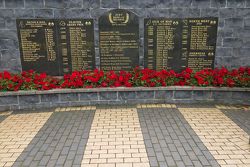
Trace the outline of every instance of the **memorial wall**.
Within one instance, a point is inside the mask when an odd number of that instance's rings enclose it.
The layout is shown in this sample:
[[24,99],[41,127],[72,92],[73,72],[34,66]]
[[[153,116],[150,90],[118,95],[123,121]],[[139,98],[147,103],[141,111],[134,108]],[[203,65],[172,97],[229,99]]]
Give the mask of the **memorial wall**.
[[[250,0],[175,0],[157,1],[145,0],[141,1],[137,0],[112,0],[106,1],[102,0],[76,0],[72,1],[60,0],[2,0],[0,3],[0,71],[7,70],[13,72],[17,72],[21,71],[23,65],[24,70],[31,68],[38,68],[38,70],[47,72],[53,75],[63,75],[74,70],[99,68],[100,67],[106,70],[120,70],[122,65],[126,70],[137,65],[154,69],[173,69],[178,71],[188,66],[197,69],[208,67],[219,67],[224,66],[228,68],[236,68],[240,66],[249,66],[250,62],[250,18]],[[129,18],[129,22],[125,24],[126,18],[126,12],[117,15],[111,14],[111,20],[108,13],[115,9],[124,9],[134,17]],[[24,21],[29,21],[35,20],[43,22],[28,23]],[[147,25],[146,21],[153,21]],[[162,19],[166,23],[159,23]],[[89,20],[92,25],[87,25]],[[213,37],[217,34],[217,40]],[[199,19],[203,23],[198,23]],[[184,25],[187,20],[188,25]],[[72,20],[76,22],[71,24]]]
[[[17,19],[17,27],[19,42],[22,70],[28,70],[32,69],[38,72],[45,72],[51,75],[59,76],[77,70],[86,70],[95,68],[94,40],[94,23],[93,19]],[[144,47],[144,64],[143,68],[148,68],[158,70],[166,69],[167,70],[174,70],[180,72],[188,67],[197,70],[214,67],[214,59],[216,47],[218,18],[186,18],[182,19],[174,18],[146,18],[144,21]],[[121,70],[129,71],[139,65],[139,20],[138,16],[129,10],[121,9],[115,9],[107,12],[98,19],[99,29],[98,28],[99,38],[100,64],[100,69],[106,71],[112,70],[117,72]]]

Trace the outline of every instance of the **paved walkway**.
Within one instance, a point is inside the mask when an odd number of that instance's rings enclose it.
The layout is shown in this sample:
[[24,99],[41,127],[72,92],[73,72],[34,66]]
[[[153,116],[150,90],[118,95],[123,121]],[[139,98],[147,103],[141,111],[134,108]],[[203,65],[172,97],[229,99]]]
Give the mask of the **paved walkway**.
[[73,166],[94,167],[159,167],[176,166],[180,167],[203,166],[220,166],[227,167],[242,166],[250,166],[250,146],[249,142],[250,130],[250,109],[242,106],[206,105],[191,105],[151,104],[146,105],[128,106],[99,106],[77,107],[59,108],[43,111],[36,111],[0,112],[0,167],[15,166],[29,167],[48,166],[64,166],[69,167]]

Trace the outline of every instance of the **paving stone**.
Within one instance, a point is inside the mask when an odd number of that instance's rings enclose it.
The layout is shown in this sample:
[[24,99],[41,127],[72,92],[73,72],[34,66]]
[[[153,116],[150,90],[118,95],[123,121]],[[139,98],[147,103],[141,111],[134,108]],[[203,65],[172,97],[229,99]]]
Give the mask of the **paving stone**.
[[[89,132],[94,115],[94,111],[88,110],[82,112],[73,111],[67,112],[54,112],[44,125],[34,137],[31,142],[32,144],[27,146],[24,151],[27,150],[32,150],[26,154],[24,158],[21,158],[23,153],[17,158],[17,160],[27,164],[29,164],[33,162],[38,161],[41,166],[47,166],[63,165],[66,161],[68,165],[75,160],[73,164],[80,164],[83,156],[84,150],[87,142],[88,141],[81,137],[86,133],[88,134]],[[68,137],[70,135],[70,131],[76,131],[72,129],[81,129],[80,138],[77,140],[75,140],[75,144],[76,148],[72,151],[70,151],[72,145],[73,142],[69,142]],[[77,162],[74,155],[79,151],[80,153],[80,157]],[[79,137],[75,136],[70,140],[74,142],[74,139]],[[82,145],[79,143],[82,142]]]
[[57,160],[56,164],[59,165],[63,165],[65,163],[67,156],[65,155],[60,155]]
[[[0,131],[0,139],[1,147],[3,146],[4,147],[0,149],[0,156],[5,154],[5,158],[0,158],[0,162],[8,163],[11,167],[11,165],[15,165],[14,162],[15,160],[18,164],[22,163],[24,167],[25,166],[30,166],[31,163],[38,151],[39,150],[31,150],[30,155],[25,152],[25,147],[27,147],[31,141],[33,137],[37,134],[39,130],[45,123],[51,115],[53,113],[49,112],[38,113],[34,112],[29,113],[21,112],[19,113],[21,114],[17,113],[10,115],[5,119],[1,122]],[[22,161],[17,160],[19,156]],[[8,152],[11,152],[15,154],[8,154]],[[2,149],[4,148],[10,148],[8,149]]]
[[[211,165],[216,166],[222,166],[226,164],[230,166],[231,165],[243,166],[247,164],[240,157],[244,155],[250,156],[249,148],[249,135],[230,119],[219,110],[220,109],[214,108],[179,108],[180,111],[199,137],[202,142],[196,143],[197,147],[194,147],[192,143],[189,142],[196,155],[199,159],[203,166]],[[229,156],[233,157],[237,154],[238,160],[231,160]],[[201,145],[205,145],[206,147],[201,148]],[[209,151],[214,158],[209,155]],[[198,141],[198,138],[194,140]]]
[[[103,164],[105,167],[109,161],[114,163],[111,165],[121,166],[122,162],[126,165],[127,164],[135,166],[149,166],[149,161],[146,152],[145,146],[143,140],[142,134],[137,113],[136,108],[130,108],[123,107],[117,108],[108,108],[97,108],[94,119],[91,128],[90,132],[89,137],[82,162],[82,166],[89,164],[93,165],[98,164]],[[121,161],[120,163],[120,159],[124,159]],[[140,148],[133,148],[138,147]]]
[[250,110],[238,109],[220,109],[221,113],[222,112],[235,123],[241,128],[250,136]]
[[184,105],[178,104],[176,108],[160,108],[147,105],[144,108],[113,106],[98,107],[98,112],[87,110],[56,112],[40,112],[35,111],[11,112],[0,112],[0,121],[4,117],[0,125],[0,166],[36,166],[89,166],[89,164],[96,166],[107,166],[111,167],[115,165],[119,166],[150,166],[154,167],[165,166],[183,166],[187,167],[196,166],[207,166],[217,167],[226,165],[231,166],[249,166],[249,160],[250,155],[249,148],[249,108],[240,106],[208,105],[199,104],[193,105]]
[[[152,145],[148,144],[145,144],[150,164],[152,165],[159,166],[160,162],[166,162],[168,166],[192,166],[195,164],[191,161],[199,161],[199,152],[205,158],[206,156],[202,154],[202,150],[205,148],[202,144],[198,137],[193,130],[186,121],[180,112],[175,108],[145,108],[143,109],[138,109],[138,113],[142,130],[142,134],[146,137],[145,143],[150,143],[149,140],[151,140]],[[198,155],[196,154],[195,150],[192,150],[193,145],[199,150]],[[156,136],[164,136],[164,138],[158,141]],[[162,129],[167,129],[164,131],[160,130],[159,126]],[[209,152],[206,148],[206,154],[209,154]],[[186,139],[185,136],[189,136]],[[160,144],[164,142],[166,144]],[[146,124],[148,126],[143,126]],[[148,136],[151,136],[149,139]],[[197,145],[196,143],[200,143]],[[157,163],[155,162],[157,159]],[[154,136],[150,135],[153,134]]]
[[43,156],[39,164],[41,166],[46,166],[49,161],[50,157],[51,156]]

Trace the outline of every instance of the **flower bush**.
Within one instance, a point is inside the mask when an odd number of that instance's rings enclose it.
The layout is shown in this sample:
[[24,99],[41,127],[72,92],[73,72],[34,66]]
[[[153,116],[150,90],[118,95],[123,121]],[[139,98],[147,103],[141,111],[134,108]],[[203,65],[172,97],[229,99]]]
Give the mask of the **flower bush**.
[[78,71],[74,71],[73,73],[64,75],[63,78],[60,79],[56,77],[49,76],[45,73],[37,73],[32,70],[23,72],[19,74],[13,74],[6,71],[0,73],[0,91],[7,91],[30,90],[47,90],[59,88],[89,88],[112,87],[137,87],[142,86],[140,87],[181,86],[197,86],[232,87],[250,87],[250,67],[239,67],[241,68],[229,70],[225,68],[217,69],[206,69],[196,72],[189,68],[187,68],[181,72],[177,73],[172,70],[166,71],[168,70],[154,71],[156,70],[144,69],[136,68],[129,72],[125,71],[116,72],[112,71],[104,72],[101,70],[96,69],[92,71],[88,70]]

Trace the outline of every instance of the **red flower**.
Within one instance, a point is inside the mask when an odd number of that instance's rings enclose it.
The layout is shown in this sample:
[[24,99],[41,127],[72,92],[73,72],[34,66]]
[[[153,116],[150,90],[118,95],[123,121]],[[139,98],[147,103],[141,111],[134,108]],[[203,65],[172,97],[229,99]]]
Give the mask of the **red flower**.
[[219,77],[218,79],[217,77],[217,82],[219,85],[223,85],[224,83],[224,82],[223,78]]
[[4,71],[3,76],[4,79],[10,79],[11,78],[11,74],[7,71]]
[[231,78],[228,78],[226,81],[227,86],[232,87],[235,85],[234,79],[233,81]]
[[4,91],[8,90],[13,91],[17,91],[21,89],[28,90],[32,89],[43,90],[47,90],[57,88],[78,88],[109,87],[115,87],[124,86],[128,87],[137,86],[153,87],[158,86],[181,85],[202,86],[226,86],[231,87],[235,86],[242,87],[250,87],[250,67],[242,67],[230,71],[224,67],[220,69],[204,69],[195,73],[194,74],[192,69],[188,68],[184,70],[180,73],[177,73],[172,70],[169,71],[165,70],[157,71],[149,69],[141,69],[137,67],[130,72],[123,71],[117,72],[112,71],[106,72],[96,69],[92,71],[89,70],[77,71],[72,72],[72,74],[66,74],[62,79],[58,79],[54,77],[49,76],[45,73],[40,74],[35,72],[31,70],[27,72],[24,71],[20,74],[12,74],[7,71],[0,72],[0,91]]

